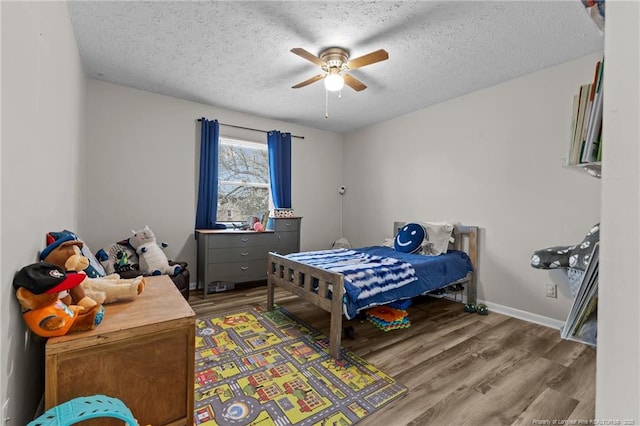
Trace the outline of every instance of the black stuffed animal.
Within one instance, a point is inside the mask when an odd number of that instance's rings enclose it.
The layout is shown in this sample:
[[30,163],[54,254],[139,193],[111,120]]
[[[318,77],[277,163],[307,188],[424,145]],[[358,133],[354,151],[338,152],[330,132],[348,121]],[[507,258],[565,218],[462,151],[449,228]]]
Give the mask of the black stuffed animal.
[[589,263],[594,245],[599,241],[599,232],[600,228],[599,223],[592,227],[585,237],[579,244],[571,246],[556,246],[538,250],[533,253],[530,263],[532,267],[540,269],[571,268],[582,270],[584,271]]

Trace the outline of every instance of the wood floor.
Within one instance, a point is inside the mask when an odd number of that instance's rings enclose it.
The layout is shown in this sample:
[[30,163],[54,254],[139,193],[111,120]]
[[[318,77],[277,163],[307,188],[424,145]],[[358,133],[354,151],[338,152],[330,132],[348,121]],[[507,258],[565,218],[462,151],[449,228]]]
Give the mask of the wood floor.
[[[463,312],[461,304],[442,299],[425,297],[408,309],[411,328],[383,333],[364,320],[343,321],[343,326],[352,325],[356,330],[356,339],[350,340],[343,337],[343,345],[384,371],[409,388],[408,394],[364,419],[360,424],[366,426],[401,425],[532,425],[537,420],[576,420],[594,419],[595,410],[595,350],[587,346],[560,339],[559,331],[495,313],[484,316]],[[266,302],[266,287],[252,287],[212,294],[203,299],[201,290],[191,292],[189,302],[198,316],[206,316]],[[329,332],[329,314],[280,289],[276,289],[276,302],[323,333]]]

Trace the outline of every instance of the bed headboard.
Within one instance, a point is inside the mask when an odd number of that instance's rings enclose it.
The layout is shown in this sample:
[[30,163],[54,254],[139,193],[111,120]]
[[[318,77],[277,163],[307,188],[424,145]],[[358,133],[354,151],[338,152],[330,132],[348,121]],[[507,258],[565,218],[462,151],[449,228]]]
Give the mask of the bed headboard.
[[[466,252],[470,258],[475,271],[477,271],[478,241],[478,226],[469,226],[458,224],[454,224],[452,235],[454,242],[449,244],[450,248]],[[407,223],[406,221],[395,221],[392,235],[396,235],[403,225]]]

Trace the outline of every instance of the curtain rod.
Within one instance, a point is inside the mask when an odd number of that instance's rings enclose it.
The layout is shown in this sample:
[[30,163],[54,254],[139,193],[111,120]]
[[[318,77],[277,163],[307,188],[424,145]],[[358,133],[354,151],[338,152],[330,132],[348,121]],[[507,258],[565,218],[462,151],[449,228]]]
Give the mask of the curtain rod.
[[[246,130],[254,131],[259,132],[268,133],[268,131],[252,128],[234,125],[231,124],[219,123],[219,125],[236,128]],[[305,137],[303,136],[292,135],[290,136],[293,138],[305,139]],[[202,121],[202,119],[197,119],[198,122]]]

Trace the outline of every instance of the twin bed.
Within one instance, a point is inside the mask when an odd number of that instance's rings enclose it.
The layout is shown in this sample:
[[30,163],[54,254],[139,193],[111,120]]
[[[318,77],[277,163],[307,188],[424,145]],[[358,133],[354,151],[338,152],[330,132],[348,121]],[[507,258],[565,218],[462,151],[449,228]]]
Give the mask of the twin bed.
[[[375,246],[349,250],[344,249],[290,254],[285,256],[269,252],[267,288],[267,309],[274,310],[274,288],[278,286],[297,295],[306,301],[331,313],[329,343],[330,356],[339,359],[343,314],[350,320],[359,312],[374,306],[407,299],[456,284],[466,284],[466,303],[476,303],[476,279],[478,236],[478,228],[474,226],[455,225],[452,233],[453,241],[448,252],[437,256],[426,256],[419,254],[403,253],[386,246]],[[403,226],[405,222],[394,222],[394,235]]]

